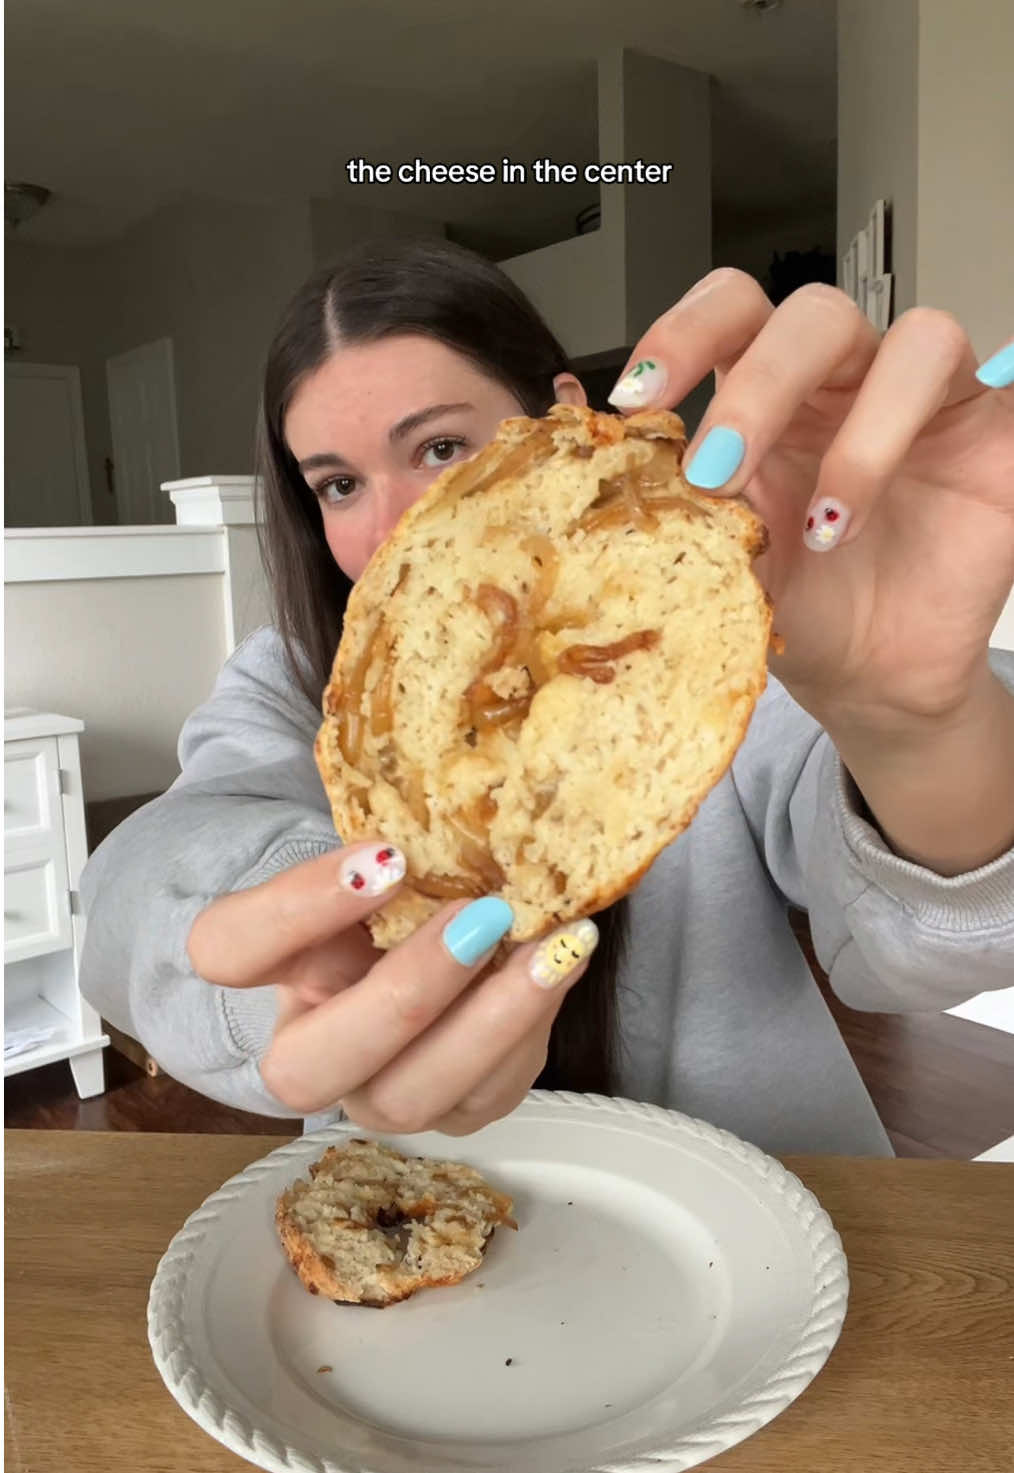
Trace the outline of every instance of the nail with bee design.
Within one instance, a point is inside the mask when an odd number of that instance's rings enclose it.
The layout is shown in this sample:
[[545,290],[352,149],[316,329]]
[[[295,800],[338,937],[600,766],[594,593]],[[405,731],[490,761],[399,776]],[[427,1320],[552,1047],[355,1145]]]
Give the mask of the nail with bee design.
[[406,873],[406,861],[402,852],[390,844],[375,844],[357,850],[346,858],[340,867],[339,882],[342,888],[365,897],[377,896],[392,888],[402,880]]
[[530,975],[539,986],[548,990],[553,988],[570,976],[577,967],[592,954],[598,942],[599,932],[594,922],[589,919],[582,919],[559,928],[541,941],[533,954],[529,968]]

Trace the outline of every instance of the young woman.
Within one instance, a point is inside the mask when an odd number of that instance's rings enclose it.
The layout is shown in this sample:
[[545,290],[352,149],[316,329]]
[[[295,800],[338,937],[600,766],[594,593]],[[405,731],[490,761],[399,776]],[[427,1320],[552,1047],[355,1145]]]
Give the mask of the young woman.
[[229,1104],[284,1116],[338,1113],[374,1130],[469,1132],[510,1111],[536,1080],[660,1102],[718,1123],[771,1150],[889,1154],[886,1136],[788,926],[788,903],[808,909],[817,952],[839,996],[857,1009],[937,1011],[1014,979],[1014,661],[988,654],[989,636],[1014,580],[1014,391],[1011,347],[979,370],[964,332],[946,313],[909,311],[880,339],[844,294],[807,286],[775,310],[748,276],[716,270],[648,330],[611,397],[618,410],[673,405],[714,368],[718,389],[686,457],[691,481],[722,494],[745,493],[771,528],[771,546],[760,566],[785,644],[732,768],[627,901],[598,917],[599,949],[551,987],[536,943],[516,949],[500,971],[483,971],[511,916],[500,900],[452,904],[400,947],[380,957],[361,923],[398,884],[399,858],[384,842],[341,849],[312,757],[321,694],[339,637],[346,592],[395,523],[445,465],[477,453],[502,418],[585,397],[558,344],[516,288],[495,267],[449,244],[409,242],[364,247],[299,291],[267,358],[261,422],[266,554],[278,618],[239,647],[181,736],[178,782],[109,837],[89,862],[82,888],[89,919],[81,985],[92,1002],[185,1083]]

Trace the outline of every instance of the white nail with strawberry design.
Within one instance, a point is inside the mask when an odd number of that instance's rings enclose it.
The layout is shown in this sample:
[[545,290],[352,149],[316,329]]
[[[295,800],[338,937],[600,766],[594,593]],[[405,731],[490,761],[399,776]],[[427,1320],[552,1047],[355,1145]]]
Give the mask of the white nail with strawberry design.
[[339,877],[342,888],[364,896],[376,896],[393,887],[403,879],[406,873],[406,860],[400,850],[388,844],[382,844],[359,850],[347,858],[341,867]]

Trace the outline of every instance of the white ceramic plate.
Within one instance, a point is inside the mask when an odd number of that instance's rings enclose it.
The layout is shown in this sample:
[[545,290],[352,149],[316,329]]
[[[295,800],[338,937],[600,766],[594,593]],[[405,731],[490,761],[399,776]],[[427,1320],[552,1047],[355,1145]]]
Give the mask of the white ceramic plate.
[[787,1407],[820,1370],[840,1334],[849,1285],[840,1239],[813,1195],[777,1162],[726,1132],[656,1107],[586,1095],[535,1092],[508,1118],[462,1140],[433,1134],[388,1140],[408,1153],[463,1159],[513,1196],[520,1232],[498,1229],[481,1268],[456,1287],[427,1291],[383,1311],[333,1304],[307,1294],[284,1259],[273,1228],[274,1199],[337,1137],[362,1131],[340,1125],[285,1145],[231,1179],[188,1219],[158,1266],[149,1300],[149,1337],[158,1370],[181,1407],[215,1438],[263,1469],[294,1473],[439,1473],[505,1469],[512,1473],[627,1473],[645,1468],[689,1469],[741,1441]]

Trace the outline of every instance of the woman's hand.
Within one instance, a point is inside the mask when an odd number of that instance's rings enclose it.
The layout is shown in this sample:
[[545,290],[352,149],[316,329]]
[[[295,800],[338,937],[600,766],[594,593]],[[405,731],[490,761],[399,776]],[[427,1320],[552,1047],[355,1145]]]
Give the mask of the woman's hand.
[[406,870],[403,857],[392,845],[376,842],[337,851],[296,866],[254,888],[220,897],[195,919],[187,947],[195,971],[210,983],[230,987],[277,986],[279,1005],[273,1040],[259,1067],[268,1090],[286,1106],[307,1115],[341,1104],[350,1118],[365,1128],[400,1134],[437,1129],[449,1134],[467,1134],[516,1108],[544,1066],[551,1027],[568,989],[582,975],[598,934],[589,920],[564,929],[574,942],[559,944],[557,932],[543,941],[516,948],[501,968],[479,979],[513,920],[508,905],[494,899],[448,906],[399,947],[383,954],[373,947],[363,921],[394,896]]
[[976,359],[962,327],[946,313],[920,308],[901,315],[882,339],[845,294],[822,285],[803,286],[775,310],[754,279],[727,268],[713,272],[652,326],[638,345],[611,401],[622,409],[675,404],[713,368],[718,388],[684,461],[690,481],[717,494],[744,494],[770,528],[771,542],[757,569],[775,604],[775,628],[785,641],[784,655],[772,656],[771,669],[830,731],[843,724],[896,729],[899,723],[956,712],[984,675],[989,637],[1014,581],[1014,392],[989,389],[975,378]]
[[621,409],[672,406],[714,368],[717,390],[685,457],[689,481],[719,495],[744,494],[768,525],[771,545],[756,567],[772,598],[784,652],[770,656],[771,669],[828,732],[894,851],[946,876],[971,871],[1007,852],[1014,839],[1014,698],[989,669],[988,642],[1014,578],[1014,344],[990,359],[980,382],[971,345],[959,324],[946,313],[920,308],[904,313],[882,339],[846,295],[825,285],[804,286],[775,310],[755,280],[734,270],[711,273],[647,331],[610,400]]

